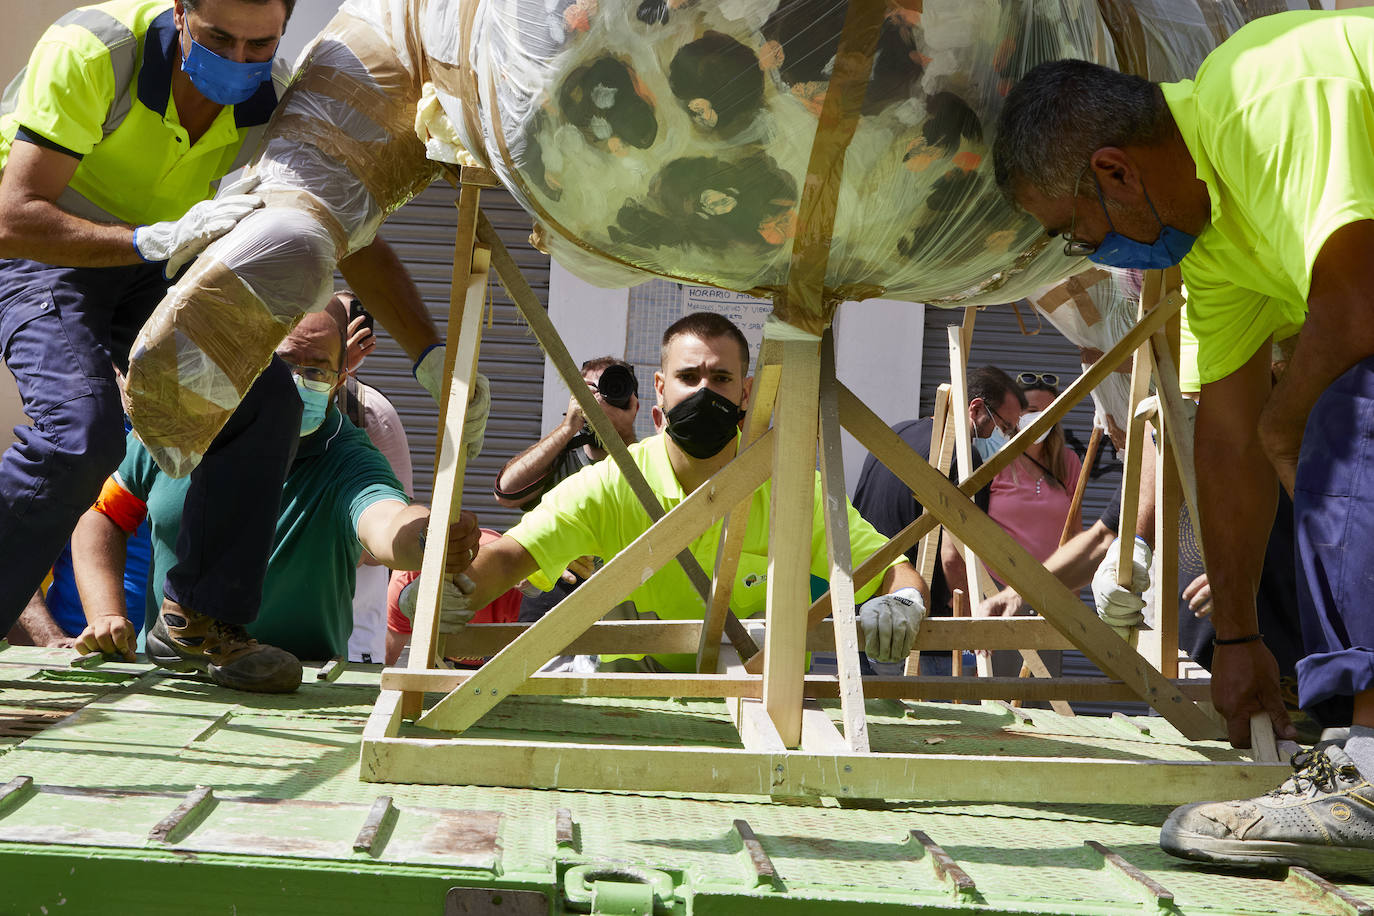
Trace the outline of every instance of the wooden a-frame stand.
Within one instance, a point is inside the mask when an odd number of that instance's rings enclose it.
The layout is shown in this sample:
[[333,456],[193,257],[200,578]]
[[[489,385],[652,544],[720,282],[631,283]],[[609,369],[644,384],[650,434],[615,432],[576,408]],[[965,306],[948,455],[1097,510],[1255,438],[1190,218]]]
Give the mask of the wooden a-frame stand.
[[[460,183],[448,370],[436,480],[409,667],[384,671],[383,690],[364,734],[360,776],[368,781],[685,792],[1008,801],[1169,803],[1253,794],[1274,785],[1282,766],[1255,761],[1187,762],[870,753],[864,699],[1145,701],[1191,740],[1220,738],[1220,722],[1205,703],[1206,681],[1177,681],[1175,542],[1180,490],[1195,505],[1176,374],[1177,318],[1183,299],[1175,276],[1149,275],[1136,328],[1062,393],[1042,416],[956,488],[836,379],[830,334],[766,337],[755,367],[755,387],[739,456],[665,515],[585,384],[538,300],[477,205],[480,187],[495,183],[489,172],[464,168]],[[437,617],[450,518],[456,517],[463,476],[462,421],[476,367],[489,268],[494,270],[654,520],[650,528],[536,624],[473,625],[456,635],[440,636]],[[1141,652],[1103,622],[972,502],[970,497],[1133,353],[1136,401],[1154,376],[1162,408],[1154,417],[1158,472],[1156,593],[1162,600]],[[938,524],[1019,592],[1042,616],[1010,619],[927,619],[916,650],[1013,649],[1079,649],[1110,679],[939,677],[859,678],[853,584],[876,576]],[[717,748],[481,740],[460,736],[504,698],[513,695],[724,698],[738,728],[741,747]],[[842,425],[910,487],[927,512],[854,568],[850,554],[839,437]],[[772,477],[767,615],[762,649],[728,610],[750,494]],[[682,562],[709,608],[704,621],[597,622],[649,575],[671,562]],[[696,652],[696,674],[535,674],[555,654]],[[811,518],[818,445],[830,568],[830,592],[809,602]],[[706,578],[686,547],[724,516],[714,575]],[[806,676],[803,655],[810,648],[836,651],[838,676]],[[439,655],[495,656],[473,674],[437,669]],[[1137,479],[1146,419],[1132,418],[1128,463]],[[400,737],[402,719],[453,737]],[[839,697],[842,731],[815,701]],[[1134,518],[1135,494],[1127,481],[1123,519]],[[946,419],[960,415],[960,393],[944,403]],[[447,693],[426,713],[423,693]],[[721,632],[731,636],[731,652],[722,652]],[[945,421],[958,438],[965,423]]]

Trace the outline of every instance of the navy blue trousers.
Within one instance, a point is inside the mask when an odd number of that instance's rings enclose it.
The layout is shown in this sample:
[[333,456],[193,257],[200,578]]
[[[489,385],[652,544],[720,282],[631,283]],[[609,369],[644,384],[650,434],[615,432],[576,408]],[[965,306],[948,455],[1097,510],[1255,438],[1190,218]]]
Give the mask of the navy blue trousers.
[[1300,607],[1305,655],[1297,664],[1299,703],[1325,725],[1349,725],[1352,696],[1374,688],[1374,356],[1354,366],[1326,389],[1308,417],[1296,477],[1294,512]]
[[[25,260],[0,260],[0,355],[15,377],[31,426],[15,428],[19,441],[0,455],[0,635],[11,627],[62,549],[80,515],[92,505],[106,479],[126,454],[123,413],[113,366],[125,371],[132,341],[169,286],[159,264],[103,268],[60,268]],[[287,368],[275,357],[192,474],[177,552],[179,561],[168,576],[165,593],[183,605],[226,621],[244,623],[255,619],[280,505],[281,490],[298,442],[301,404]]]

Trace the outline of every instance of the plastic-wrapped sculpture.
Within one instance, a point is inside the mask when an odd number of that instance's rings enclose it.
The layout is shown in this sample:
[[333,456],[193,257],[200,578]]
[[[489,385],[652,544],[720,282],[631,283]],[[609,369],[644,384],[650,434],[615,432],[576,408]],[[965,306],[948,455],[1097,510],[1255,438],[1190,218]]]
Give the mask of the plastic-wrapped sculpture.
[[[1114,66],[1113,41],[1093,0],[869,0],[855,9],[839,0],[350,0],[306,53],[247,180],[268,203],[207,250],[163,302],[135,344],[129,380],[135,427],[165,470],[188,473],[290,326],[326,301],[336,260],[370,242],[384,218],[437,178],[440,162],[470,157],[493,170],[532,214],[551,254],[575,273],[604,286],[626,285],[654,275],[769,295],[785,291],[791,269],[823,269],[824,301],[778,302],[780,317],[813,331],[825,326],[834,303],[873,296],[957,305],[1012,301],[1075,270],[1032,220],[1011,210],[998,195],[982,162],[1002,97],[1019,76],[1042,60],[1078,56]],[[817,174],[812,150],[828,144],[839,153]],[[858,86],[860,92],[831,93],[832,85]],[[848,129],[833,115],[847,105]],[[804,213],[808,193],[821,204]]]

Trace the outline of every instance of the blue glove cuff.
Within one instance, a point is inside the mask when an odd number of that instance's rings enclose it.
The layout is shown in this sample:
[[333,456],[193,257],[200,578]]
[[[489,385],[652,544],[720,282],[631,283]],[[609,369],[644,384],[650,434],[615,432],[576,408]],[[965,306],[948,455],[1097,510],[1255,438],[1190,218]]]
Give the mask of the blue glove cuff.
[[418,378],[418,369],[430,352],[439,347],[443,346],[443,342],[430,345],[423,350],[420,356],[415,362],[412,368],[412,375]]

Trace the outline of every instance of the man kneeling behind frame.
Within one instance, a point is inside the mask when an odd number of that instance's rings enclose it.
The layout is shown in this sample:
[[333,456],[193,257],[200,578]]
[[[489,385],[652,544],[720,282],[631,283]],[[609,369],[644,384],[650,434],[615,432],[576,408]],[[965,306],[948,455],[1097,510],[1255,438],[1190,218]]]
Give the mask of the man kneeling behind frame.
[[[630,453],[666,511],[672,509],[735,456],[739,446],[738,424],[750,394],[748,343],[732,322],[714,313],[694,313],[673,324],[663,334],[660,369],[654,379],[656,399],[668,422],[664,432],[628,446]],[[524,579],[547,591],[571,561],[586,555],[613,557],[650,527],[651,522],[615,463],[604,461],[579,471],[546,493],[541,502],[501,539],[481,548],[468,573],[471,581],[447,588],[441,610],[441,628],[451,630],[470,619],[472,612]],[[927,588],[916,570],[905,559],[893,563],[879,579],[855,584],[865,651],[876,661],[894,661],[908,656],[926,608]],[[754,492],[731,605],[738,616],[747,617],[765,608],[771,482],[766,482]],[[652,611],[664,619],[702,619],[705,607],[680,567],[671,562],[629,595],[641,612]],[[691,671],[696,663],[694,654],[602,656],[602,670]],[[811,573],[829,578],[820,478],[817,474],[811,538]],[[865,558],[886,542],[845,500],[854,558]],[[722,523],[718,522],[689,546],[704,569],[713,569]]]

